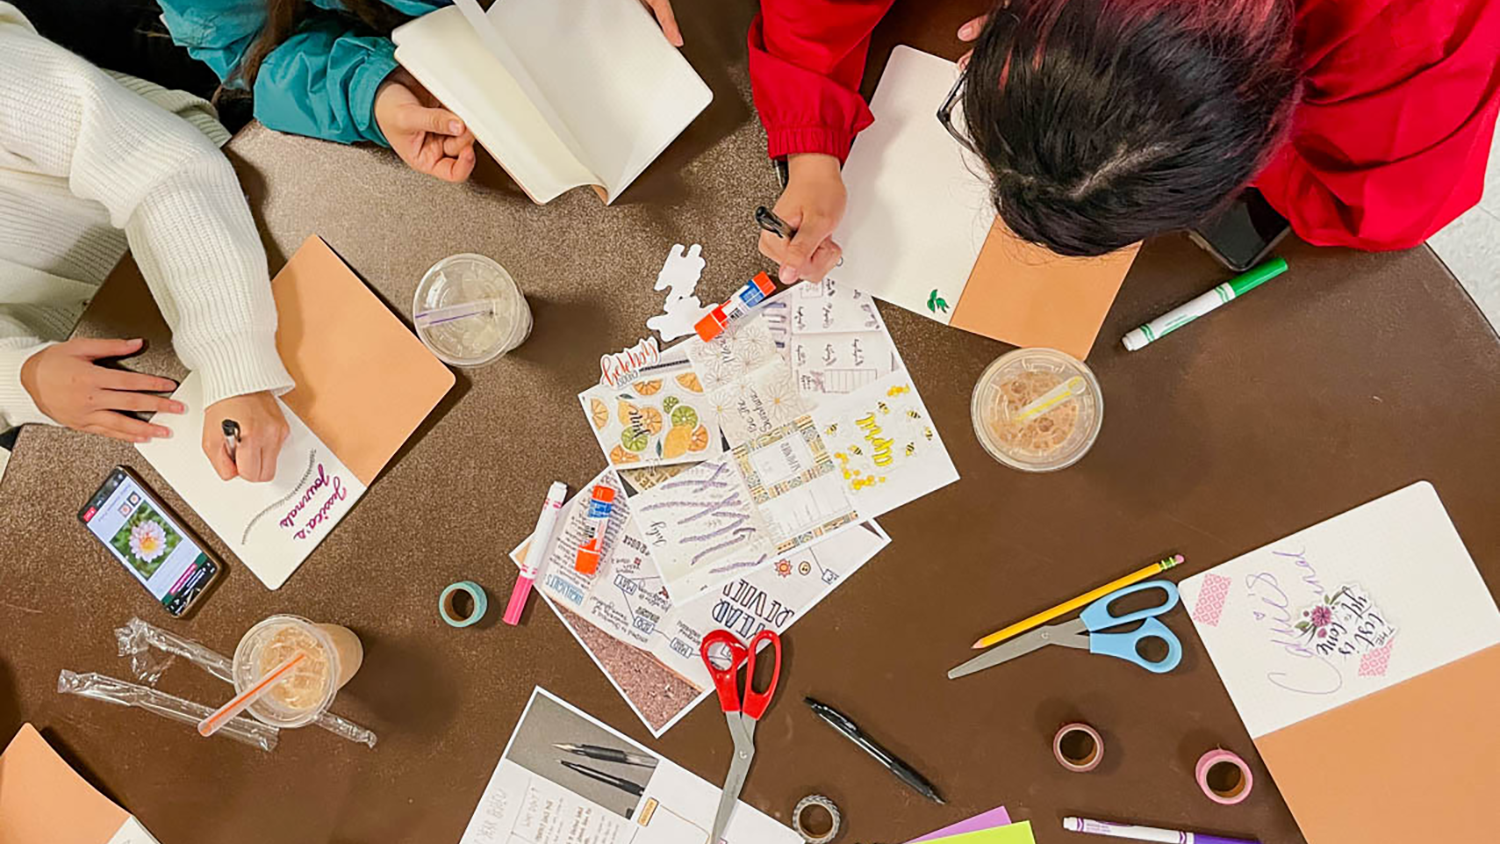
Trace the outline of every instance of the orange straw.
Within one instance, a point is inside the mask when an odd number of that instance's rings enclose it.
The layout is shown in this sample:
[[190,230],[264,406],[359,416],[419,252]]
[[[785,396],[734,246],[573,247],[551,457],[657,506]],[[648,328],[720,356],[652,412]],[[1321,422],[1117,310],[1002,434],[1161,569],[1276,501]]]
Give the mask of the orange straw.
[[197,724],[200,735],[210,737],[231,719],[245,710],[285,677],[308,654],[304,651],[296,654],[263,676],[259,682],[231,700]]

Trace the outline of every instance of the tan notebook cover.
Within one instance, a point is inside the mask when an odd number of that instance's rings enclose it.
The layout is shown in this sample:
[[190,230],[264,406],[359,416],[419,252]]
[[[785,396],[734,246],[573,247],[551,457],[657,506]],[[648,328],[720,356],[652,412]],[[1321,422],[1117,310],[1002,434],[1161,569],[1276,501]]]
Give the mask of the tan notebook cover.
[[1500,840],[1495,805],[1500,777],[1500,730],[1494,719],[1495,702],[1500,699],[1500,646],[1495,646],[1358,700],[1260,737],[1255,743],[1305,837],[1311,842],[1374,844],[1417,844],[1421,842],[1479,842]]
[[102,795],[77,774],[46,742],[34,727],[25,723],[0,757],[0,844],[107,844],[130,818],[129,813]]
[[980,253],[949,322],[951,326],[1024,347],[1043,346],[1058,349],[1081,359],[1086,358],[1141,245],[1137,244],[1097,258],[1063,257],[1017,238],[997,219]]
[[455,383],[455,377],[318,236],[310,236],[271,283],[279,315],[278,350],[297,386],[281,398],[367,487]]

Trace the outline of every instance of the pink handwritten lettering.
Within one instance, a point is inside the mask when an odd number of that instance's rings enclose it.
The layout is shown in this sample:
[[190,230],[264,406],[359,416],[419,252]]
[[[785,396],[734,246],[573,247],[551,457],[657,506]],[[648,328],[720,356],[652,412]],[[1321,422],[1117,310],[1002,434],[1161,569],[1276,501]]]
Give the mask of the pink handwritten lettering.
[[319,463],[316,476],[302,496],[279,522],[281,526],[289,529],[295,526],[297,517],[317,496],[320,490],[327,489],[328,495],[321,505],[293,535],[298,540],[307,539],[316,527],[327,519],[334,504],[347,499],[348,491],[338,476],[328,477],[323,465]]

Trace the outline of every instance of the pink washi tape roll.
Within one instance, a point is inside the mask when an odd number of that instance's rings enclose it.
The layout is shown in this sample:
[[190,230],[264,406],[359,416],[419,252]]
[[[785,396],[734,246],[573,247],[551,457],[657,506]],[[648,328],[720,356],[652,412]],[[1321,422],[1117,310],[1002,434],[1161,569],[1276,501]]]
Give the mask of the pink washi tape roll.
[[1196,779],[1204,793],[1214,802],[1225,805],[1232,805],[1241,802],[1250,794],[1253,784],[1253,772],[1241,757],[1227,750],[1215,749],[1204,754],[1196,765]]
[[1104,749],[1103,740],[1097,730],[1087,724],[1079,722],[1065,725],[1058,730],[1053,742],[1054,756],[1063,767],[1072,772],[1087,772],[1096,768],[1102,760]]

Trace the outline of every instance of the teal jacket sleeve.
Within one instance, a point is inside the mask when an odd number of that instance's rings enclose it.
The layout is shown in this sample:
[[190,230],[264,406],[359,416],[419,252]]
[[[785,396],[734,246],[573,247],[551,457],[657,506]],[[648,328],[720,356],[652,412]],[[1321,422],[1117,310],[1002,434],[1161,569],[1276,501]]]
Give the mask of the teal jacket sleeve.
[[[254,86],[254,116],[271,129],[346,143],[369,141],[388,145],[373,116],[374,98],[380,84],[396,66],[393,43],[386,37],[358,34],[340,17],[310,9],[312,15],[262,62]],[[265,23],[264,0],[160,0],[163,17],[174,40],[228,83]]]

